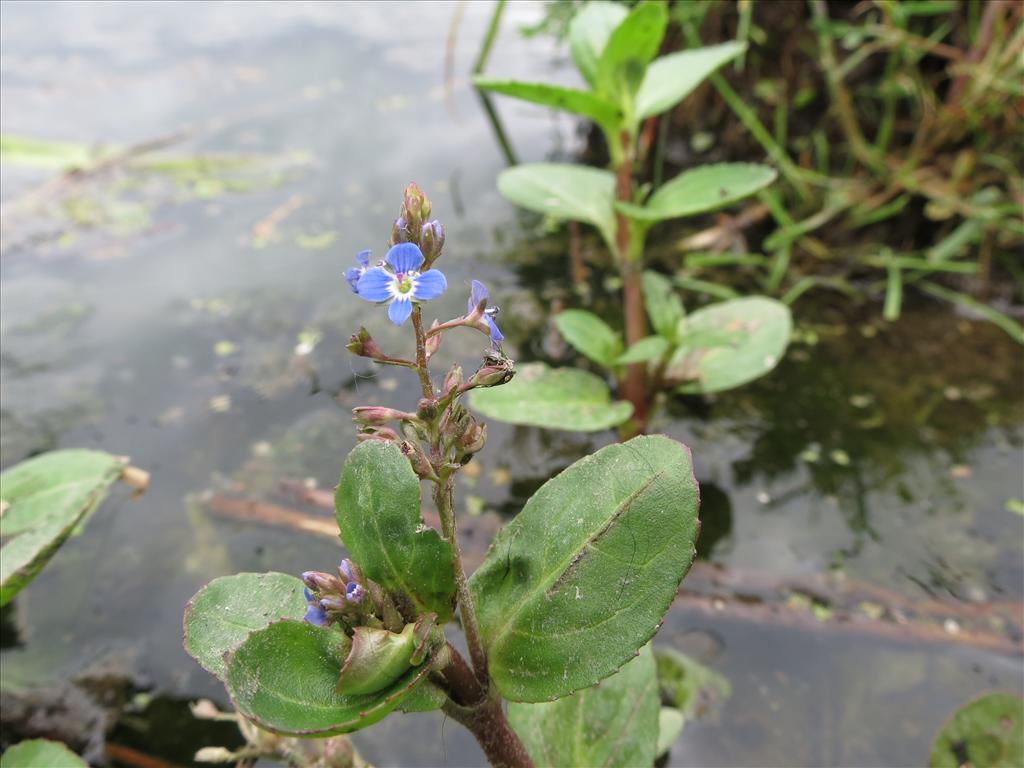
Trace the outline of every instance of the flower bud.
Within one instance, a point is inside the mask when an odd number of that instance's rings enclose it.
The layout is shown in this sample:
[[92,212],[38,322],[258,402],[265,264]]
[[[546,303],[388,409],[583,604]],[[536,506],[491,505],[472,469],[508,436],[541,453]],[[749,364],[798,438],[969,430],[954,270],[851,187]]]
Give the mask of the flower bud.
[[350,559],[346,558],[340,561],[338,568],[338,574],[344,582],[354,581],[358,583],[363,583],[363,575],[357,564]]
[[360,327],[358,331],[350,337],[347,348],[352,354],[373,359],[384,359],[385,356],[364,327]]
[[426,455],[418,444],[408,441],[403,441],[399,446],[402,453],[408,458],[415,473],[421,478],[435,478],[436,475]]
[[357,432],[357,440],[361,442],[369,441],[392,442],[400,442],[399,434],[394,430],[388,427],[378,426],[369,426]]
[[462,385],[463,381],[463,372],[461,367],[456,362],[449,370],[444,380],[442,387],[442,394],[447,395],[451,392],[453,388],[456,389]]
[[[314,571],[306,571],[301,574],[301,578],[308,589],[315,593],[337,591],[340,586],[339,579],[326,573]],[[311,602],[310,595],[307,595],[307,599]]]
[[353,419],[357,424],[365,426],[382,426],[392,421],[406,421],[416,417],[412,414],[381,406],[361,406],[353,409]]
[[457,403],[452,403],[444,413],[439,423],[439,429],[445,444],[450,446],[457,445],[468,426],[471,417],[466,408]]
[[513,377],[515,373],[513,361],[498,350],[488,353],[485,357],[481,366],[470,379],[465,389],[480,387],[492,387],[508,383]]
[[[428,337],[425,342],[425,351],[428,361],[439,349],[441,344],[442,336],[441,332]],[[435,319],[431,325],[431,329],[435,328],[440,324],[438,320]]]
[[437,414],[437,405],[436,401],[426,398],[421,398],[417,404],[417,409],[416,413],[417,417],[425,421],[429,421],[435,418]]
[[405,219],[401,217],[398,217],[393,225],[391,240],[391,245],[407,242],[409,241],[409,231],[407,223]]
[[370,694],[386,689],[407,672],[412,666],[411,660],[416,648],[415,626],[408,623],[400,634],[381,629],[375,629],[364,626],[355,627],[351,647],[340,672],[336,686],[336,693],[352,696]]
[[420,235],[420,246],[421,250],[424,255],[426,263],[430,264],[440,256],[442,251],[445,239],[445,234],[444,229],[440,222],[435,219],[422,224]]
[[471,422],[458,441],[457,446],[459,451],[463,456],[468,457],[478,452],[483,448],[486,441],[486,424],[480,424],[471,418]]
[[406,221],[409,227],[410,233],[419,234],[422,222],[429,218],[431,211],[431,204],[424,192],[414,183],[410,183],[405,190],[402,208],[402,216]]

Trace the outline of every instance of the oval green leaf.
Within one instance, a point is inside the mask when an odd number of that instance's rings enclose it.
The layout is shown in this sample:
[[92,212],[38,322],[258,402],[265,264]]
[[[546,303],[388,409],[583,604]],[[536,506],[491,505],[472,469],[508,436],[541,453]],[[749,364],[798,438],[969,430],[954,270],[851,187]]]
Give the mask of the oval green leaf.
[[514,729],[521,737],[537,768],[561,768],[565,766],[649,766],[653,764],[658,736],[660,706],[654,662],[649,646],[645,646],[638,657],[623,666],[621,670],[600,683],[553,702],[527,703],[512,702],[509,706],[508,717]]
[[694,312],[686,320],[686,330],[679,349],[668,367],[666,379],[673,382],[685,382],[675,390],[682,393],[708,393],[724,391],[741,385],[767,374],[775,367],[785,352],[791,334],[792,322],[789,308],[780,302],[763,297],[747,297],[718,303]]
[[498,534],[484,563],[469,582],[476,601],[480,629],[487,648],[489,672],[499,691],[511,701],[542,701],[558,698],[605,678],[629,660],[655,634],[694,555],[697,530],[698,489],[687,447],[664,436],[646,436],[606,447],[572,465],[539,489],[515,519]]
[[[663,2],[642,2],[631,10],[624,20],[613,30],[601,54],[596,73],[596,90],[617,103],[630,103],[644,80],[647,67],[657,54],[668,23],[668,12]],[[635,109],[629,110],[635,115]]]
[[732,41],[722,44],[677,52],[657,59],[650,64],[636,97],[637,119],[642,120],[665,111],[681,101],[709,76],[724,64],[746,51],[746,42]]
[[569,27],[569,36],[570,52],[581,74],[587,82],[593,85],[596,81],[599,60],[613,31],[627,16],[629,10],[619,3],[602,0],[593,0],[584,4],[580,10],[574,15]]
[[595,362],[609,368],[615,365],[616,360],[622,352],[623,346],[621,338],[606,322],[593,313],[585,310],[569,309],[558,314],[555,318],[555,323],[562,337],[579,352]]
[[472,407],[489,417],[507,423],[573,431],[589,432],[607,429],[618,425],[629,419],[633,411],[632,405],[624,401],[612,402],[608,387],[604,380],[588,372],[570,368],[550,368],[541,362],[520,366],[514,379],[503,386],[473,391],[470,397]]
[[49,453],[24,461],[0,473],[0,503],[5,508],[0,520],[0,537],[6,541],[0,550],[0,606],[5,605],[36,576],[62,544],[103,500],[111,484],[118,479],[126,463],[125,459],[102,452],[86,450],[62,450]]
[[283,573],[271,572],[267,573],[242,573],[215,579],[198,591],[186,607],[183,624],[185,649],[202,667],[222,680],[225,674],[224,655],[234,651],[254,631],[260,630],[281,619],[303,619],[307,606],[303,593],[303,583],[295,577]]
[[298,736],[325,736],[354,731],[377,722],[394,709],[411,690],[426,677],[430,669],[429,662],[414,668],[386,689],[371,694],[343,695],[335,692],[339,674],[350,645],[349,638],[338,630],[317,627],[304,622],[284,620],[251,634],[227,660],[226,685],[236,710],[260,726],[276,733]]
[[18,743],[6,750],[0,758],[0,768],[88,768],[88,764],[62,743],[43,739],[35,739]]
[[657,745],[655,751],[658,758],[669,751],[681,732],[685,723],[685,717],[678,709],[671,707],[661,707],[659,715]]
[[993,693],[978,698],[957,710],[942,728],[933,746],[929,763],[932,768],[959,768],[966,765],[996,768],[1015,768],[1024,765],[1024,698],[1008,693]]
[[669,349],[669,342],[661,336],[649,336],[635,342],[627,351],[616,360],[617,364],[624,365],[657,361],[661,359]]
[[652,222],[694,215],[715,210],[747,197],[772,183],[778,174],[769,166],[747,163],[723,163],[704,166],[684,172],[659,188],[643,206],[620,203],[615,204],[615,208],[636,221]]
[[391,591],[405,595],[418,615],[430,612],[437,613],[439,624],[451,619],[455,596],[451,545],[435,531],[424,526],[420,511],[421,496],[420,483],[408,460],[395,444],[369,441],[357,446],[349,455],[342,470],[336,493],[336,514],[343,543],[365,575]]
[[533,211],[565,220],[575,220],[593,225],[599,230],[609,247],[614,248],[616,225],[614,203],[615,177],[611,172],[599,169],[565,164],[536,163],[522,165],[504,170],[498,175],[497,184],[500,193],[511,202]]
[[545,106],[578,114],[589,118],[614,135],[615,129],[622,117],[621,109],[611,102],[591,92],[540,83],[532,83],[476,77],[473,82],[476,87]]
[[644,302],[651,324],[658,334],[671,343],[676,342],[680,321],[685,317],[685,310],[670,280],[659,273],[645,269],[641,277]]

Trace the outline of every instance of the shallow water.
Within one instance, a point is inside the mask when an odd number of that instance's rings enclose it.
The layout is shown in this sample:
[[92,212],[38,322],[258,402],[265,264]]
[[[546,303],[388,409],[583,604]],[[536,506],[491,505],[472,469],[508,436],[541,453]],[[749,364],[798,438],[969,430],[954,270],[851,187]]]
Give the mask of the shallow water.
[[[120,147],[187,131],[164,154],[227,153],[254,157],[250,178],[233,192],[204,180],[186,191],[165,179],[119,174],[83,181],[69,197],[102,201],[108,218],[53,204],[9,211],[53,172],[4,166],[0,189],[5,208],[2,262],[2,465],[39,451],[73,445],[125,453],[154,477],[141,501],[119,490],[15,604],[18,646],[2,651],[5,684],[69,678],[101,663],[174,701],[224,693],[180,648],[182,607],[199,586],[215,576],[241,571],[326,569],[339,555],[330,541],[213,517],[201,502],[210,489],[265,495],[285,476],[331,488],[354,437],[346,409],[363,401],[412,406],[415,383],[389,370],[376,374],[344,351],[344,340],[362,322],[384,343],[406,343],[377,310],[351,297],[340,276],[358,249],[383,248],[405,184],[414,179],[427,191],[448,231],[444,264],[451,290],[429,308],[442,319],[460,313],[471,277],[483,279],[502,306],[510,356],[524,360],[556,355],[544,332],[549,301],[571,296],[562,249],[499,197],[493,183],[504,157],[466,77],[490,13],[487,4],[468,3],[454,49],[456,78],[446,98],[444,54],[453,3],[371,4],[3,4],[0,65],[4,133]],[[676,403],[655,427],[691,445],[705,500],[703,554],[715,562],[782,578],[835,569],[913,600],[1019,601],[1022,593],[1022,519],[1003,506],[1021,495],[1022,356],[1000,332],[923,303],[895,328],[884,327],[872,310],[813,302],[797,307],[803,334],[775,375],[712,403]],[[1020,658],[945,644],[921,645],[830,631],[757,623],[692,610],[682,603],[670,613],[659,639],[695,653],[730,679],[734,693],[716,717],[688,724],[670,759],[673,765],[920,765],[942,720],[959,704],[984,689],[1022,689]],[[611,439],[493,425],[477,476],[463,488],[469,506],[511,513],[549,475]],[[355,735],[360,751],[376,765],[472,765],[482,760],[472,739],[437,715],[403,715]],[[548,38],[523,39],[515,29],[538,18],[537,4],[512,3],[489,70],[517,77],[571,78],[562,53]],[[572,120],[502,101],[503,124],[523,161],[571,153],[581,144]],[[482,350],[476,336],[446,340],[438,367],[457,359],[471,367]],[[304,330],[322,336],[312,353],[294,354]],[[196,730],[178,738],[182,755],[203,744]]]

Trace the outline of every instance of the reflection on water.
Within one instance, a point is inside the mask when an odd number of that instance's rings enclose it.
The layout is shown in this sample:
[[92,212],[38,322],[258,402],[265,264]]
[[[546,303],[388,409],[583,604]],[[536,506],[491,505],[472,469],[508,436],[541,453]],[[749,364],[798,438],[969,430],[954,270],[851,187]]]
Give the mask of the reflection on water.
[[[58,446],[94,446],[125,454],[154,474],[149,493],[136,503],[119,490],[4,617],[4,684],[73,677],[101,663],[177,701],[224,692],[180,650],[181,607],[201,584],[225,572],[322,568],[338,557],[336,542],[211,517],[202,500],[209,488],[271,495],[283,478],[333,487],[342,458],[355,442],[347,410],[360,401],[413,405],[416,385],[392,370],[372,370],[343,351],[346,337],[362,322],[385,344],[407,343],[380,313],[352,299],[340,275],[358,249],[383,247],[405,183],[421,183],[447,227],[449,293],[429,305],[441,318],[460,313],[471,276],[483,279],[501,303],[511,357],[523,360],[566,354],[549,342],[547,312],[553,302],[572,302],[560,237],[538,237],[537,223],[506,206],[493,187],[504,157],[464,76],[453,84],[454,112],[446,104],[442,61],[453,4],[414,2],[382,12],[378,4],[4,4],[0,77],[4,92],[2,131],[56,140],[128,146],[180,131],[186,134],[164,153],[308,158],[269,183],[179,195],[172,185],[125,186],[115,173],[82,188],[100,199],[110,187],[147,206],[144,224],[127,230],[84,225],[45,205],[5,223],[2,272],[2,463]],[[691,444],[704,489],[705,519],[700,555],[720,563],[786,576],[837,569],[904,594],[972,601],[1021,599],[1021,520],[1003,505],[1020,494],[1021,355],[999,332],[922,306],[893,328],[865,324],[828,306],[806,307],[802,339],[772,377],[712,402],[674,401],[656,428]],[[973,650],[913,646],[732,621],[678,608],[670,614],[662,641],[684,647],[696,631],[717,637],[722,651],[711,663],[732,680],[733,696],[715,721],[688,724],[672,764],[917,764],[946,713],[977,690],[1020,687],[1019,660]],[[545,478],[613,438],[491,425],[489,445],[462,487],[467,511],[512,514]],[[481,761],[469,736],[437,715],[402,715],[357,735],[360,751],[375,764],[462,765]],[[513,30],[538,14],[533,3],[511,3],[492,60],[520,78],[563,71],[562,54],[543,38],[523,40]],[[574,148],[573,121],[509,102],[497,106],[523,161]],[[468,3],[455,50],[457,72],[467,72],[490,12],[488,4]],[[5,208],[45,181],[50,172],[5,166],[0,192]],[[466,333],[440,350],[438,367],[479,356],[479,339]],[[155,709],[139,708],[119,726],[120,739],[131,742]]]

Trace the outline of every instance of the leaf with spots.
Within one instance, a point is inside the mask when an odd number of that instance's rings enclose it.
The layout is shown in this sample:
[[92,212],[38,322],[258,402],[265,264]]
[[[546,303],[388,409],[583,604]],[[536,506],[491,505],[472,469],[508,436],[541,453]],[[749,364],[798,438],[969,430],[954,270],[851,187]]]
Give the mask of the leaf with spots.
[[325,736],[358,730],[379,721],[403,701],[428,676],[431,666],[428,662],[412,669],[389,686],[376,692],[357,695],[345,695],[335,692],[338,678],[351,644],[348,637],[336,629],[317,627],[304,622],[284,620],[253,633],[229,656],[225,682],[235,708],[243,715],[265,729],[281,734],[299,736]]
[[786,304],[764,297],[747,297],[713,304],[690,314],[686,319],[680,345],[669,364],[666,373],[666,381],[679,385],[676,391],[683,393],[709,393],[723,391],[742,385],[769,373],[781,359],[788,345],[792,328],[791,314]]
[[508,716],[513,727],[523,740],[537,768],[559,768],[563,766],[650,766],[654,760],[659,728],[659,700],[655,667],[650,647],[645,645],[638,657],[624,665],[621,670],[600,683],[552,702],[510,703]]
[[992,768],[1017,768],[1024,765],[1024,699],[1011,693],[991,693],[977,698],[957,710],[943,726],[933,746],[929,764],[933,768],[958,768],[962,766],[986,766]]
[[281,573],[244,573],[218,578],[203,587],[187,604],[183,623],[185,649],[203,668],[223,680],[225,672],[224,656],[238,647],[253,632],[264,628],[273,622],[286,618],[301,619],[307,608],[302,582],[295,577]]
[[336,514],[343,541],[351,556],[366,576],[391,591],[405,596],[418,615],[430,612],[436,613],[441,624],[451,618],[455,596],[451,545],[423,523],[420,511],[421,496],[420,483],[408,460],[394,444],[370,441],[359,445],[350,453],[343,468],[336,494]]
[[698,487],[693,474],[689,448],[664,436],[645,436],[607,447],[577,462],[541,487],[512,522],[497,535],[484,563],[471,580],[481,632],[487,648],[489,672],[499,691],[509,700],[533,702],[559,698],[611,675],[655,634],[693,558],[698,525]]

